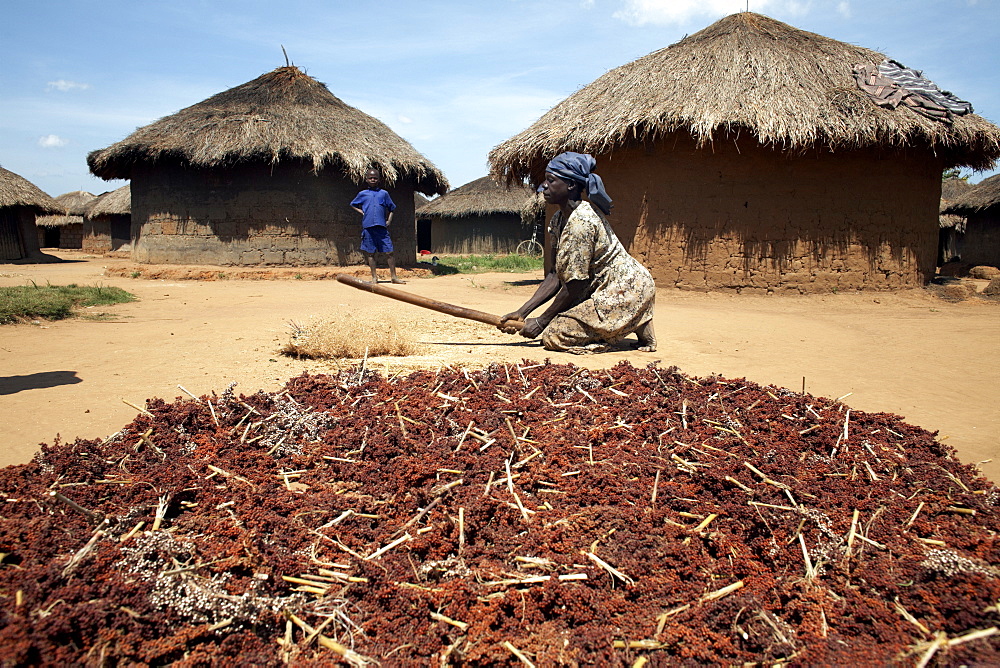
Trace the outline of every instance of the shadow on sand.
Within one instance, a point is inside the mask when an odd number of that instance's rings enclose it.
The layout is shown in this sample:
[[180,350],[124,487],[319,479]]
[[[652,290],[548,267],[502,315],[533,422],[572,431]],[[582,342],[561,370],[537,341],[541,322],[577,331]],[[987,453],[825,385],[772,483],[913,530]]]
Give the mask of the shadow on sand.
[[46,388],[79,383],[84,381],[77,376],[75,371],[48,371],[24,375],[12,376],[0,376],[0,395],[8,395],[27,390]]
[[25,265],[63,263],[77,263],[86,262],[86,259],[66,259],[62,258],[42,252],[31,255],[27,257],[14,260],[3,260],[0,264]]

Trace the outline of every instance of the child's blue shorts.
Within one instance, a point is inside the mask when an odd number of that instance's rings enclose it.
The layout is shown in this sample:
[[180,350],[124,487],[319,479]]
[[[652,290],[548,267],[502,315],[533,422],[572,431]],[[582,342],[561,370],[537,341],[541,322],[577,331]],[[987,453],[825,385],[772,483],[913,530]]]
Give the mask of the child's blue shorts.
[[387,228],[383,226],[374,226],[362,228],[362,236],[361,251],[367,253],[393,253],[393,245]]

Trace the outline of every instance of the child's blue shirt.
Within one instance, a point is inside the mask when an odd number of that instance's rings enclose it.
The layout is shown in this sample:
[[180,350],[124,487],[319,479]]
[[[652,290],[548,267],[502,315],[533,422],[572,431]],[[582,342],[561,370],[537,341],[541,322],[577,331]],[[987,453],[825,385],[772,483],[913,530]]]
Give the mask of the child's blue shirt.
[[388,213],[395,210],[396,206],[387,191],[383,189],[376,190],[366,189],[359,192],[350,205],[361,209],[364,213],[362,223],[363,228],[378,226],[386,226]]

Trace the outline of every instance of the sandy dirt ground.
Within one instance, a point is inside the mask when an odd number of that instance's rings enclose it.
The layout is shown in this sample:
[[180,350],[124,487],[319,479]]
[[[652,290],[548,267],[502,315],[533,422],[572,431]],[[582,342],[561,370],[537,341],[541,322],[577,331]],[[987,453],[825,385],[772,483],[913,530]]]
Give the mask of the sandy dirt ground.
[[[802,391],[829,398],[848,396],[843,401],[857,410],[894,413],[945,438],[965,463],[978,464],[986,476],[1000,483],[1000,365],[996,364],[1000,337],[1000,303],[977,298],[951,303],[924,289],[888,294],[769,296],[659,291],[655,323],[660,346],[654,354],[626,349],[584,357],[544,351],[539,343],[505,335],[488,326],[451,317],[363,292],[333,281],[330,268],[271,270],[263,274],[219,268],[138,267],[125,260],[48,249],[64,263],[0,265],[0,286],[35,284],[118,285],[139,297],[137,302],[90,310],[108,314],[101,319],[81,319],[0,326],[0,466],[28,461],[43,441],[105,438],[130,422],[146,399],[186,397],[179,385],[197,395],[219,393],[235,382],[237,392],[273,391],[301,372],[326,372],[351,363],[291,359],[279,352],[290,336],[289,322],[307,323],[311,317],[347,312],[377,328],[392,319],[420,341],[421,355],[402,358],[372,358],[365,363],[392,374],[419,368],[547,359],[601,369],[626,361],[640,367],[655,361],[694,376],[716,374]],[[500,315],[515,309],[531,294],[540,276],[529,274],[490,274],[431,277],[428,272],[403,272],[407,291]]]

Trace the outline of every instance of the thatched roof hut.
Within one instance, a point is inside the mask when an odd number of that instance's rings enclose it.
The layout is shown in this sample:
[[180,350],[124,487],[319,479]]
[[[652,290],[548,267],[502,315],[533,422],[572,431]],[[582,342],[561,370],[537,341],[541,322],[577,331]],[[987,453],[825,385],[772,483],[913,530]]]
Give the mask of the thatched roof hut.
[[531,127],[495,148],[489,156],[494,174],[540,182],[546,161],[564,149],[603,155],[635,137],[647,141],[682,130],[691,134],[700,148],[729,136],[751,135],[761,143],[785,151],[810,151],[819,146],[833,151],[860,148],[911,148],[920,144],[934,151],[947,167],[962,166],[987,170],[1000,155],[1000,130],[978,115],[959,116],[951,126],[930,119],[902,106],[892,110],[875,104],[855,83],[852,70],[856,64],[883,61],[885,54],[804,31],[751,11],[731,15],[670,46],[608,72],[549,111]]
[[965,215],[982,212],[992,207],[1000,205],[1000,174],[987,178],[975,185],[970,187],[953,199],[950,205],[946,208],[946,212],[952,214]]
[[945,209],[945,213],[965,217],[965,233],[958,242],[960,260],[967,265],[989,265],[1000,268],[1000,174],[983,180],[960,195]]
[[35,222],[39,226],[53,226],[58,227],[82,223],[83,215],[90,204],[96,199],[95,195],[85,191],[72,191],[53,198],[60,209],[58,213],[38,217]]
[[[611,194],[620,200],[614,216],[616,230],[635,254],[644,255],[660,283],[693,288],[773,289],[779,286],[808,291],[847,287],[886,288],[917,283],[932,277],[940,171],[953,165],[987,169],[1000,155],[1000,129],[975,114],[957,116],[950,125],[921,115],[903,105],[891,109],[877,105],[854,81],[854,66],[882,63],[884,54],[805,31],[753,12],[732,15],[670,46],[612,70],[564,100],[526,130],[493,149],[490,155],[491,172],[496,178],[540,182],[547,160],[564,149],[593,153]],[[854,268],[843,267],[844,257],[826,264],[812,260],[818,256],[848,253]],[[924,191],[915,210],[905,211],[910,189]],[[918,217],[921,230],[900,229],[902,219]],[[664,261],[664,244],[675,240],[678,248]],[[710,256],[724,238],[732,247]],[[885,216],[872,209],[872,201],[891,211]],[[867,209],[851,205],[848,199],[867,200]],[[786,200],[812,199],[790,208]]]
[[59,213],[36,217],[40,246],[67,249],[78,249],[82,247],[83,233],[83,213],[96,196],[86,191],[72,191],[53,198],[60,208]]
[[84,215],[83,236],[83,249],[90,252],[105,252],[125,249],[131,242],[131,189],[129,184],[112,191],[104,193],[91,202]]
[[532,188],[520,185],[505,185],[499,184],[489,176],[485,176],[450,191],[421,208],[419,214],[426,216],[432,215],[456,218],[497,214],[517,214],[532,221],[540,209],[544,211],[544,203],[539,205],[540,199]]
[[428,230],[422,230],[418,221],[418,235],[422,248],[432,249],[436,253],[454,254],[509,253],[515,251],[519,243],[532,236],[533,227],[544,213],[544,203],[531,188],[521,185],[503,185],[486,176],[452,190],[421,207],[417,212],[418,219],[427,221]]
[[939,208],[939,229],[938,266],[951,262],[959,260],[961,255],[961,238],[966,230],[966,217],[962,215],[946,213],[946,209],[959,197],[972,187],[965,178],[950,177],[943,180],[941,186],[941,196]]
[[15,260],[25,258],[40,257],[35,219],[39,215],[58,212],[59,208],[52,198],[36,186],[19,175],[0,167],[0,261]]
[[413,220],[413,192],[444,193],[449,186],[442,172],[382,122],[339,100],[322,84],[295,67],[280,67],[251,81],[218,94],[135,131],[128,138],[87,156],[91,172],[104,179],[131,179],[133,220],[139,227],[135,250],[137,260],[155,262],[205,262],[221,264],[341,264],[360,259],[356,247],[359,223],[348,205],[369,168],[378,168],[399,209],[394,217],[397,247],[413,247],[412,232],[407,236],[405,220]]
[[186,166],[205,168],[228,167],[241,163],[265,162],[270,165],[293,161],[307,162],[315,172],[333,168],[360,184],[367,169],[376,167],[389,185],[406,180],[412,181],[418,190],[427,194],[442,193],[448,189],[447,180],[437,168],[382,122],[345,103],[330,93],[326,86],[295,66],[278,68],[251,81],[218,94],[137,130],[124,140],[88,155],[88,164],[95,175],[105,179],[129,179],[137,165],[174,160]]
[[939,226],[942,228],[948,228],[961,227],[959,231],[964,232],[964,227],[965,217],[961,215],[946,212],[956,200],[973,187],[966,179],[953,177],[942,180],[939,210]]

